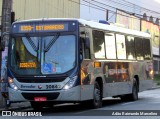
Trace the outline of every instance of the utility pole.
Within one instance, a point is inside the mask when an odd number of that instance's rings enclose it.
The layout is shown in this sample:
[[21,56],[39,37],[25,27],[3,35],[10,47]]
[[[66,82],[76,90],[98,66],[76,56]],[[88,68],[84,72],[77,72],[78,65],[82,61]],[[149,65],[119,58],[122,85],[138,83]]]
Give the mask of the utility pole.
[[[4,98],[6,93],[7,93],[7,74],[6,76],[7,72],[7,65],[8,49],[9,35],[5,35],[1,41],[0,44],[2,44],[1,46],[0,57],[0,66],[1,70],[0,77],[1,77],[0,84],[0,107],[6,107],[6,98]],[[1,24],[2,28],[1,31],[1,35],[2,37],[5,32],[9,32],[10,31],[11,23],[11,16],[12,4],[12,0],[3,0],[2,3],[2,19]],[[2,47],[3,43],[5,45]],[[3,98],[2,96],[3,94]]]

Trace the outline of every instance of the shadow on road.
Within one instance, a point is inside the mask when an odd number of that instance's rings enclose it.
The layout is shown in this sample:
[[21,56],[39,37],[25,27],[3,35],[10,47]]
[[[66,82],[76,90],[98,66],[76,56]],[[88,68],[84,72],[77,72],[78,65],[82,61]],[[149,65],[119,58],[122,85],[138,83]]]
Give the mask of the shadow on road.
[[[80,113],[82,112],[83,115],[83,112],[87,112],[88,110],[88,112],[92,110],[86,103],[81,104],[79,103],[74,104],[72,103],[67,103],[65,104],[61,104],[55,105],[51,108],[44,108],[37,110],[29,110],[32,111],[38,111],[42,112],[43,115],[52,116],[59,116],[57,115],[62,116],[73,116],[73,114]],[[103,101],[103,107],[112,106],[117,104],[124,103],[119,99],[106,99],[104,100]]]

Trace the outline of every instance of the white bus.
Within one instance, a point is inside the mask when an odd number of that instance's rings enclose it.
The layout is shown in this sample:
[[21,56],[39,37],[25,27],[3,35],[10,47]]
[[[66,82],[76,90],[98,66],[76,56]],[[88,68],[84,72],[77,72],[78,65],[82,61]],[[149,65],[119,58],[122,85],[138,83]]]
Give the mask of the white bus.
[[71,102],[76,103],[76,102],[80,103],[88,100],[93,108],[98,108],[102,106],[102,99],[106,97],[120,97],[121,99],[138,100],[138,92],[151,88],[153,80],[153,67],[150,38],[149,34],[141,32],[104,24],[96,22],[79,19],[38,19],[36,20],[27,20],[13,23],[12,26],[10,35],[8,57],[8,99],[10,103],[25,101],[30,101],[33,108],[38,109],[44,106],[50,106],[59,103]]

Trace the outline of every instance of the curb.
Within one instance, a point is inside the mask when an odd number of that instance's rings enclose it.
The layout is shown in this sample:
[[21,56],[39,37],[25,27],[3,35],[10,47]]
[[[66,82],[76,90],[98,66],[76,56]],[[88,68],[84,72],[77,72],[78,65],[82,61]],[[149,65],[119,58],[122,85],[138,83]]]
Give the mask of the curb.
[[148,90],[156,89],[160,88],[160,86],[156,86],[158,87],[153,87],[150,89]]

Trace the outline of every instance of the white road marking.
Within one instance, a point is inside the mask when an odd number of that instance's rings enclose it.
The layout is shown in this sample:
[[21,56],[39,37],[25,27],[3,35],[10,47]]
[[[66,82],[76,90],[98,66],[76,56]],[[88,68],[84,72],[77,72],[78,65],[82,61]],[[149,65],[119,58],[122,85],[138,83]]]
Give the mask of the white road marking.
[[136,102],[129,102],[121,104],[122,105],[128,105]]

